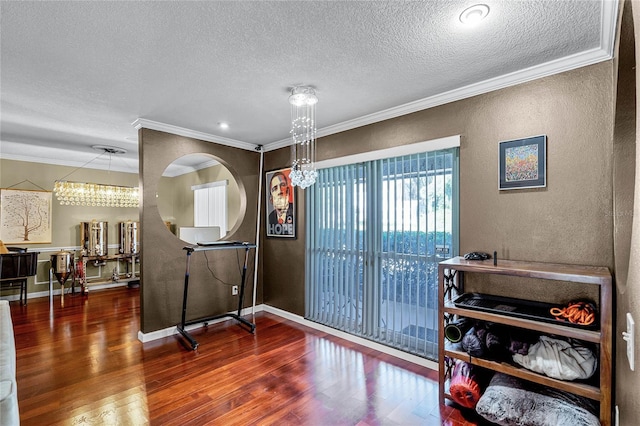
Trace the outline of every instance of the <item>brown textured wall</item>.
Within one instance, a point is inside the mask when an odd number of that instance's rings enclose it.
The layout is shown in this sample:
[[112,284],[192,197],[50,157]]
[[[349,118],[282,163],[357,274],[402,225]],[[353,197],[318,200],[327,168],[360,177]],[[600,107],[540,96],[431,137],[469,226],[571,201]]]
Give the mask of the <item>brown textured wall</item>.
[[616,330],[614,334],[614,342],[616,349],[615,364],[615,400],[620,409],[620,426],[636,425],[640,416],[640,399],[637,392],[640,381],[640,349],[636,342],[634,355],[636,364],[634,372],[630,370],[626,354],[626,344],[621,334],[626,328],[626,312],[631,313],[636,323],[635,340],[639,342],[640,334],[637,330],[640,325],[640,217],[637,213],[640,196],[640,150],[636,150],[638,112],[636,101],[640,92],[637,86],[638,75],[637,59],[640,55],[640,48],[637,42],[640,31],[640,2],[625,1],[622,20],[619,51],[618,94],[616,106],[614,147],[615,151],[615,183],[614,187],[616,196],[615,226],[616,302]]
[[[537,261],[613,266],[612,245],[612,152],[613,110],[612,65],[609,61],[381,122],[322,138],[317,143],[317,157],[321,160],[460,134],[460,249],[462,253],[473,250],[497,251],[500,258]],[[265,303],[299,314],[304,314],[304,237],[302,232],[296,241],[267,240],[265,244],[263,280]],[[498,142],[514,139],[546,133],[548,140],[548,186],[542,189],[498,191]],[[286,166],[289,161],[289,149],[283,149],[265,154],[265,170]],[[299,231],[304,225],[303,191],[298,190]],[[526,292],[543,291],[533,284],[525,288]],[[322,102],[318,106],[318,114],[322,113]]]
[[[143,189],[143,201],[140,214],[141,224],[141,331],[147,333],[175,325],[180,322],[186,259],[186,252],[182,249],[185,244],[167,229],[158,211],[156,194],[162,173],[172,161],[187,154],[204,153],[212,155],[230,171],[237,182],[241,194],[240,217],[233,230],[226,236],[227,240],[255,241],[256,211],[254,207],[257,201],[259,157],[258,153],[142,128],[139,132],[140,184]],[[231,296],[229,285],[239,285],[240,272],[239,268],[244,259],[244,251],[227,250],[194,253],[191,257],[187,319],[195,319],[235,310],[237,306],[237,296]],[[253,286],[253,250],[251,250],[247,287],[244,306],[250,306]],[[207,268],[207,260],[210,267],[218,278],[228,284],[222,283],[213,278]],[[262,299],[261,291],[258,291],[258,304]]]
[[[305,230],[304,191],[296,187],[296,200],[295,204],[297,225],[296,230],[296,240],[285,238],[266,238],[266,231],[264,225],[266,218],[265,214],[266,208],[266,196],[262,197],[263,226],[261,230],[263,240],[261,254],[263,269],[262,286],[265,297],[269,288],[269,300],[265,302],[272,306],[300,315],[304,315],[304,266]],[[275,170],[290,167],[290,149],[286,148],[265,153],[265,171]]]

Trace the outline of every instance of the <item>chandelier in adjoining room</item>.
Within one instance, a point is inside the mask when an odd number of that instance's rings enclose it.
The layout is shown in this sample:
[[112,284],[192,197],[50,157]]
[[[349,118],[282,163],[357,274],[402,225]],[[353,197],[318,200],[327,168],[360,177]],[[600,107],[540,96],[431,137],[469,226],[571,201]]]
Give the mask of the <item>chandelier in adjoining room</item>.
[[315,106],[318,101],[315,91],[312,87],[304,86],[297,86],[292,89],[289,99],[291,106],[291,125],[292,145],[292,163],[290,175],[291,182],[293,186],[298,186],[303,189],[314,184],[316,180],[317,174],[315,167],[316,133]]
[[119,207],[138,207],[139,203],[139,197],[138,188],[112,185],[107,185],[82,182],[60,181],[56,181],[54,185],[54,192],[61,205],[82,206]]
[[103,155],[109,154],[109,168],[110,170],[111,156],[126,153],[125,149],[107,146],[98,145],[91,147],[103,152],[95,158],[89,161],[80,167],[74,170],[63,178],[55,181],[53,190],[60,205],[78,206],[115,207],[139,207],[139,191],[137,187],[133,187],[114,185],[83,182],[76,182],[64,180],[69,175],[82,168]]

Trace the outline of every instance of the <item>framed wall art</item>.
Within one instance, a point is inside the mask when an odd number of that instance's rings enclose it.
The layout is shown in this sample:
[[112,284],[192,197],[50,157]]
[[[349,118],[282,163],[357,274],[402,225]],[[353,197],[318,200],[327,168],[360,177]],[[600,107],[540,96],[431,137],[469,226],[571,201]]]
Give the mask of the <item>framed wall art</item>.
[[266,233],[267,237],[296,238],[296,222],[295,199],[295,192],[289,176],[291,168],[283,169],[266,172],[265,176],[266,188],[265,194],[266,198]]
[[516,140],[499,142],[499,190],[535,188],[546,187],[546,135],[540,135]]
[[14,244],[26,244],[51,243],[52,235],[52,191],[0,189],[0,239],[5,245]]

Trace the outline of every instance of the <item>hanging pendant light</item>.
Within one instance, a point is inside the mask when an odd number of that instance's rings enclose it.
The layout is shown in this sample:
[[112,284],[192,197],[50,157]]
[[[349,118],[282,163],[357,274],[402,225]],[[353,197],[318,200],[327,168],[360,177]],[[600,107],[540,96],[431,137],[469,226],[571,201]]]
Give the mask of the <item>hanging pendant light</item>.
[[53,190],[57,198],[61,205],[80,206],[121,207],[138,207],[139,203],[139,197],[138,188],[113,185],[107,185],[83,182],[61,181],[55,181]]
[[82,182],[74,182],[65,180],[66,177],[104,155],[109,154],[109,168],[110,170],[111,156],[126,153],[125,149],[107,146],[98,145],[91,147],[103,152],[99,155],[78,168],[77,168],[63,178],[54,182],[54,192],[61,205],[74,206],[119,207],[139,207],[139,191],[137,187],[131,187],[115,185],[110,185]]
[[292,163],[290,177],[292,186],[298,186],[303,189],[309,187],[315,183],[317,175],[315,168],[316,130],[315,113],[315,106],[318,101],[315,91],[312,87],[304,86],[297,86],[292,89],[289,99],[291,106],[291,122],[292,148]]

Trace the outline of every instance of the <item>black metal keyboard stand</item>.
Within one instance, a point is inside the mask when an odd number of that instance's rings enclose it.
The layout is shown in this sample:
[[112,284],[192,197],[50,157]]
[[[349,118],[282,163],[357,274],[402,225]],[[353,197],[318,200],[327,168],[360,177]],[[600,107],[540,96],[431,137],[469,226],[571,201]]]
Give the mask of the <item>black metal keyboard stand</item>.
[[[248,256],[250,248],[256,248],[255,244],[236,242],[222,242],[216,244],[200,246],[186,246],[182,249],[187,252],[182,311],[181,323],[177,327],[178,331],[190,343],[192,350],[196,350],[199,344],[185,329],[186,326],[192,325],[198,323],[205,323],[209,321],[225,317],[231,317],[248,327],[252,334],[255,330],[255,324],[241,317],[241,313],[244,295]],[[190,272],[190,259],[193,252],[213,250],[220,250],[222,249],[245,249],[245,255],[244,263],[242,271],[238,307],[237,313],[228,313],[217,315],[210,317],[186,321],[186,314],[189,278]]]

